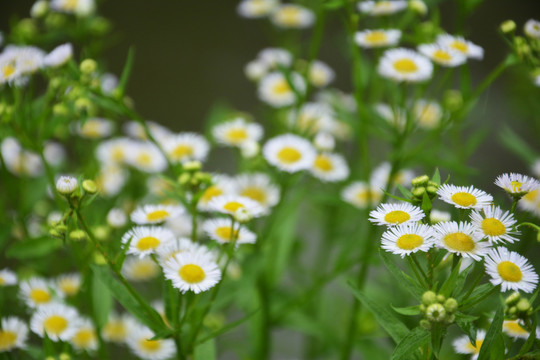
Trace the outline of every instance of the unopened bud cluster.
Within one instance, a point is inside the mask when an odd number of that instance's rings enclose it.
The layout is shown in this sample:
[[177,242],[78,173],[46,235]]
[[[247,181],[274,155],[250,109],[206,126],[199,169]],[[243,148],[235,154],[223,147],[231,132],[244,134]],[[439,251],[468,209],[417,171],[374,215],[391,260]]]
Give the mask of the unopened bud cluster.
[[205,172],[200,171],[203,165],[198,161],[191,161],[184,164],[183,167],[184,172],[178,177],[178,182],[181,186],[189,189],[190,190],[195,191],[203,189],[210,185],[212,181],[210,174]]
[[512,319],[525,319],[531,315],[533,311],[532,307],[529,300],[521,297],[521,296],[518,292],[514,292],[507,297],[505,301],[505,317]]
[[422,303],[420,306],[420,310],[425,317],[419,322],[425,329],[430,329],[433,323],[444,323],[448,324],[453,323],[455,319],[455,315],[454,315],[458,308],[458,302],[453,298],[447,298],[441,294],[437,294],[432,291],[427,291],[422,296]]
[[426,193],[431,201],[436,195],[438,187],[438,184],[430,180],[430,179],[427,175],[423,175],[413,179],[411,182],[412,187],[411,191],[414,201],[421,203]]

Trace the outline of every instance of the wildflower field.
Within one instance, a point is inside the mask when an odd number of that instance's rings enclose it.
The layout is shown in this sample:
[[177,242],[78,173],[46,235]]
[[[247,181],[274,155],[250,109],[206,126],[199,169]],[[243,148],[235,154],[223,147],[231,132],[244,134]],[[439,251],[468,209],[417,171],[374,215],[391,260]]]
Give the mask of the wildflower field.
[[[290,360],[297,359],[434,360],[513,360],[540,359],[539,290],[540,246],[540,4],[517,0],[500,12],[494,10],[502,1],[452,0],[198,0],[37,0],[4,2],[0,10],[0,310],[0,359]],[[129,43],[146,40],[142,49]]]

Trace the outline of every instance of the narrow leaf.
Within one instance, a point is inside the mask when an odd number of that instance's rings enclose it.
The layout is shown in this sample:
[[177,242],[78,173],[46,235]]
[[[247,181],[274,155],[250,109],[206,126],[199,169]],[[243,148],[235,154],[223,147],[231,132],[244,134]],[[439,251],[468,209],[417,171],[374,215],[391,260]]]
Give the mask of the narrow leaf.
[[478,318],[472,316],[466,315],[460,312],[456,313],[455,318],[456,323],[464,332],[468,336],[471,343],[475,345],[476,341],[477,333],[476,328],[473,324],[473,322]]
[[46,256],[62,246],[62,242],[61,239],[49,237],[42,237],[38,238],[32,239],[27,239],[22,241],[18,241],[9,247],[6,253],[6,257],[11,258],[15,258],[20,260],[24,259],[28,259]]
[[412,315],[419,315],[421,312],[419,306],[401,307],[395,307],[392,305],[390,305],[394,311],[395,311],[400,314],[409,316]]
[[216,351],[214,338],[209,340],[195,347],[194,353],[194,357],[193,355],[194,360],[215,360],[216,358]]
[[408,334],[399,342],[392,355],[392,360],[411,359],[411,354],[415,352],[420,348],[428,343],[430,338],[430,332],[424,328],[419,326],[414,329]]
[[446,297],[450,296],[450,295],[455,287],[458,277],[460,273],[460,269],[462,261],[462,259],[461,258],[452,271],[450,275],[446,280],[442,286],[439,292],[441,294],[445,296]]
[[385,251],[381,249],[379,253],[385,265],[394,277],[398,280],[398,284],[406,290],[410,292],[416,299],[420,299],[424,291],[424,289],[419,285],[417,281],[409,276],[396,266]]
[[103,327],[106,323],[113,305],[113,301],[112,296],[109,290],[105,284],[92,273],[91,280],[92,294],[92,305],[95,318],[97,325],[99,328]]
[[439,185],[440,185],[441,180],[440,175],[438,168],[436,168],[434,173],[431,179],[431,180]]
[[502,326],[504,318],[504,308],[500,305],[496,312],[492,322],[487,332],[484,340],[482,344],[478,358],[478,360],[488,360],[491,352],[493,343],[499,336],[502,332]]
[[536,339],[537,320],[537,314],[534,314],[533,317],[532,329],[533,329],[519,353],[519,355],[523,355],[527,353],[530,350]]
[[126,63],[122,72],[119,84],[119,88],[122,94],[125,93],[125,90],[131,73],[134,61],[135,51],[133,47],[131,47],[128,52]]
[[243,317],[211,333],[207,336],[203,337],[200,341],[197,342],[200,344],[205,342],[208,340],[212,339],[229,331],[235,328],[249,319],[259,311],[259,309],[256,309]]

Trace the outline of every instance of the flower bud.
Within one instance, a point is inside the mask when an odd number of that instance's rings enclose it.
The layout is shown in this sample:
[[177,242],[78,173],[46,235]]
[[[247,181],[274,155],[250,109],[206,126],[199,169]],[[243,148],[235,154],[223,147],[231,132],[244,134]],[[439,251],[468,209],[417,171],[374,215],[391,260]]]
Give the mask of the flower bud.
[[509,314],[511,315],[515,315],[517,313],[517,309],[516,306],[512,306],[508,311]]
[[70,231],[69,238],[72,240],[76,241],[80,241],[85,240],[87,235],[86,234],[84,231],[79,229],[80,230],[75,230],[71,232]]
[[414,187],[418,187],[427,185],[429,181],[429,177],[427,175],[423,175],[415,178],[411,181],[411,185]]
[[422,296],[422,303],[427,306],[428,306],[436,302],[436,299],[437,295],[432,291],[426,291]]
[[445,320],[446,315],[446,311],[444,307],[441,304],[437,303],[433,303],[427,307],[426,314],[427,318],[431,321],[436,322],[440,322],[444,320]]
[[252,213],[248,210],[247,209],[242,207],[242,208],[237,209],[234,214],[234,218],[237,222],[241,223],[245,223],[250,221],[253,217]]
[[441,294],[437,295],[437,302],[441,303],[441,304],[445,302],[446,298],[442,295]]
[[84,59],[80,64],[80,69],[83,74],[87,74],[89,75],[93,73],[97,70],[97,64],[95,60],[91,59]]
[[520,299],[520,293],[518,292],[514,292],[508,296],[505,301],[506,304],[510,306],[515,305]]
[[425,319],[423,319],[420,321],[420,325],[426,329],[429,330],[431,329],[431,323],[427,320]]
[[45,16],[49,9],[49,6],[47,1],[43,0],[39,0],[34,3],[32,7],[31,6],[30,15],[34,18],[41,18],[41,17]]
[[96,183],[92,180],[87,180],[89,179],[82,181],[82,186],[85,191],[90,194],[95,194],[97,191],[97,187]]
[[107,240],[110,233],[109,228],[105,226],[99,226],[97,227],[96,227],[93,233],[97,239],[102,241]]
[[71,360],[71,358],[69,354],[65,353],[61,353],[59,356],[59,360]]
[[444,103],[447,108],[451,111],[458,111],[456,110],[462,109],[461,108],[463,104],[463,98],[461,92],[457,90],[448,90],[444,95]]
[[531,306],[529,301],[527,300],[529,299],[522,298],[517,302],[516,307],[519,312],[527,312],[530,308]]
[[427,14],[428,9],[425,3],[421,0],[410,0],[409,3],[409,8],[414,11],[421,15],[423,15]]
[[100,265],[104,265],[106,264],[106,260],[104,256],[100,253],[99,252],[95,252],[93,256],[94,262],[95,264]]
[[191,174],[187,173],[182,173],[178,178],[178,182],[182,185],[186,185],[190,182],[191,178]]
[[334,149],[335,145],[335,141],[334,137],[330,134],[326,132],[318,132],[314,139],[314,144],[317,149],[321,151],[331,151]]
[[189,171],[199,171],[202,167],[202,165],[200,161],[188,161],[190,162],[186,162],[183,166],[184,170]]
[[508,33],[513,32],[516,28],[516,23],[512,20],[505,20],[500,26],[501,31],[504,33]]
[[432,195],[436,195],[437,191],[437,187],[432,186],[428,186],[425,188],[428,194],[429,195],[434,196]]
[[411,192],[414,197],[421,199],[426,191],[427,190],[423,187],[416,187],[412,189]]
[[446,316],[445,321],[446,323],[450,324],[454,322],[455,320],[455,315],[453,314]]
[[68,195],[73,193],[77,188],[78,187],[78,183],[76,178],[69,176],[62,176],[57,180],[56,184],[56,188],[58,192],[64,195]]
[[56,116],[62,117],[66,117],[69,113],[69,111],[67,107],[62,103],[58,103],[60,104],[55,104],[53,107],[53,114]]
[[426,310],[426,306],[424,304],[420,304],[419,307],[419,309],[423,314]]
[[448,298],[444,303],[444,307],[447,312],[449,313],[453,313],[457,310],[458,306],[458,305],[457,301],[453,298]]

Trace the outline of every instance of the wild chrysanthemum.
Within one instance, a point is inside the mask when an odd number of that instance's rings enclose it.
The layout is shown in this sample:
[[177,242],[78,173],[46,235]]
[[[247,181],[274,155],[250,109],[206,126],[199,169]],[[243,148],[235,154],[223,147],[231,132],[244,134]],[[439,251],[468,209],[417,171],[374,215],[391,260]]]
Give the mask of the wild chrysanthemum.
[[520,209],[531,212],[540,217],[540,188],[532,190],[525,195],[519,200],[518,205]]
[[418,82],[425,81],[431,78],[433,71],[433,65],[426,57],[412,50],[403,48],[397,48],[385,51],[378,64],[378,71],[381,76],[400,82],[402,81],[411,82]]
[[524,27],[524,31],[526,35],[532,38],[539,39],[540,39],[540,21],[534,19],[530,19],[525,23]]
[[468,58],[476,59],[480,60],[483,58],[484,52],[483,48],[459,36],[454,36],[447,34],[442,34],[437,37],[437,43],[443,47],[453,49],[458,51],[464,55]]
[[156,335],[149,328],[137,323],[133,323],[126,341],[126,343],[131,351],[138,357],[145,360],[163,360],[170,359],[176,352],[174,341],[170,339],[166,339],[150,340]]
[[339,154],[335,153],[319,153],[316,157],[310,170],[311,174],[321,180],[327,182],[335,182],[345,180],[349,175],[349,168],[346,161],[344,157]]
[[306,85],[302,77],[297,73],[293,72],[289,74],[289,81],[283,73],[279,72],[271,72],[263,77],[258,84],[258,95],[261,101],[262,101],[273,107],[279,108],[292,105],[296,102],[297,98],[296,92],[303,93],[305,90]]
[[247,18],[261,18],[270,15],[275,9],[279,4],[279,0],[242,0],[237,7],[237,11],[240,16]]
[[498,207],[488,206],[479,211],[474,211],[470,213],[471,222],[475,227],[481,236],[487,238],[491,243],[508,242],[512,243],[519,240],[514,236],[519,235],[519,231],[514,231],[513,228],[516,223],[516,221],[513,215],[507,211],[503,212],[503,210]]
[[403,0],[385,0],[381,1],[362,1],[358,3],[358,7],[360,12],[368,14],[372,16],[390,15],[404,10],[408,7],[408,2]]
[[167,139],[164,143],[164,148],[168,156],[173,163],[183,163],[194,160],[202,162],[206,160],[210,147],[207,140],[203,136],[196,133],[191,133],[187,132],[178,134]]
[[529,336],[529,331],[526,330],[520,322],[519,320],[505,320],[503,323],[502,331],[507,335],[515,339],[527,339]]
[[290,134],[285,134],[273,138],[267,141],[263,148],[263,155],[267,162],[281,170],[291,173],[309,169],[315,160],[316,156],[316,152],[311,143],[305,139],[296,135]]
[[121,137],[107,140],[100,142],[96,148],[96,158],[103,164],[111,164],[115,165],[122,164],[128,160],[129,155],[133,148],[134,143],[136,147],[136,144],[133,140],[126,138]]
[[12,271],[8,269],[4,269],[0,270],[0,287],[9,286],[17,284],[17,275]]
[[234,187],[233,180],[229,177],[225,175],[219,174],[212,174],[212,185],[207,188],[199,199],[197,206],[199,210],[208,211],[210,201],[214,198],[223,195],[229,195],[234,193]]
[[127,221],[127,215],[124,210],[123,210],[119,208],[112,208],[107,214],[106,220],[108,225],[114,228],[120,228],[126,225]]
[[442,66],[449,67],[456,67],[461,65],[465,63],[467,59],[466,55],[459,51],[452,48],[443,46],[439,44],[423,44],[418,46],[418,51],[429,58],[434,62]]
[[45,337],[45,332],[51,341],[68,341],[75,333],[79,324],[80,319],[77,310],[69,306],[57,303],[43,306],[36,310],[30,320],[30,329],[40,337]]
[[156,252],[159,247],[175,240],[174,234],[169,230],[163,227],[157,226],[145,227],[147,226],[137,226],[126,232],[122,238],[122,244],[129,244],[128,254],[138,255],[141,259],[145,256]]
[[155,144],[148,142],[132,142],[127,155],[126,163],[143,172],[150,173],[158,173],[164,171],[167,167],[167,161]]
[[443,222],[435,224],[433,228],[436,232],[436,245],[449,251],[449,252],[458,254],[466,258],[471,258],[479,262],[483,256],[484,257],[489,249],[489,242],[482,241],[482,236],[477,233],[474,226],[470,223],[462,222],[458,223],[453,221],[448,222]]
[[197,293],[206,291],[216,285],[221,280],[221,272],[213,257],[206,253],[196,252],[187,252],[177,254],[172,258],[167,261],[163,270],[166,278],[172,281],[174,287],[179,289],[183,293],[190,291]]
[[414,105],[413,110],[413,114],[416,120],[419,127],[426,129],[432,129],[438,127],[440,123],[443,116],[443,111],[441,106],[437,102],[420,99]]
[[247,142],[252,141],[258,142],[263,137],[263,127],[257,123],[249,122],[242,118],[236,118],[236,119],[219,124],[215,126],[212,131],[214,137],[221,145],[241,147]]
[[474,344],[471,344],[469,337],[465,335],[458,338],[453,341],[453,347],[457,353],[462,354],[472,355],[471,359],[476,360],[477,358],[485,338],[486,332],[482,330],[478,330],[476,334],[476,340]]
[[114,130],[114,125],[112,121],[108,119],[102,118],[91,118],[84,121],[78,122],[75,127],[78,134],[83,137],[89,139],[98,139],[106,137],[111,135]]
[[313,12],[307,8],[299,5],[293,4],[283,4],[276,8],[271,15],[271,19],[274,24],[279,27],[284,28],[305,28],[309,27],[313,24],[315,20],[315,16]]
[[101,333],[104,340],[113,342],[118,343],[124,343],[126,340],[131,328],[132,328],[135,321],[131,316],[126,314],[122,315],[119,315],[113,312],[111,312],[106,323],[103,327]]
[[382,203],[375,210],[371,211],[369,220],[374,224],[392,226],[402,224],[417,222],[423,219],[425,216],[421,209],[408,203]]
[[213,211],[221,213],[230,215],[234,215],[240,209],[246,210],[254,217],[258,217],[264,214],[264,209],[258,202],[251,199],[247,197],[235,195],[222,195],[212,199],[208,205],[208,211]]
[[56,184],[56,188],[59,193],[66,195],[68,195],[74,192],[78,187],[78,182],[76,178],[71,176],[62,176],[57,180]]
[[515,173],[506,173],[498,176],[495,181],[495,184],[503,189],[509,194],[513,196],[522,196],[533,190],[540,188],[540,182],[535,179],[521,174]]
[[158,256],[160,263],[163,267],[166,262],[177,254],[188,252],[199,252],[211,254],[213,257],[213,252],[209,250],[206,246],[199,243],[192,242],[189,238],[184,237],[175,240],[164,245],[157,249]]
[[291,66],[293,61],[293,56],[288,50],[280,48],[265,48],[258,53],[257,58],[265,64],[267,68],[272,69],[276,69],[280,67],[284,67],[286,68]]
[[500,285],[503,292],[508,290],[521,291],[528,293],[535,291],[538,281],[538,276],[535,272],[533,267],[526,258],[515,252],[512,252],[501,246],[490,251],[485,258],[486,273],[491,276],[491,283],[494,285]]
[[131,214],[130,217],[133,222],[140,225],[151,224],[158,224],[168,220],[176,217],[184,213],[184,207],[177,205],[165,205],[157,204],[155,205],[145,205],[137,207]]
[[280,198],[280,190],[278,186],[274,184],[268,175],[264,173],[250,173],[248,174],[243,174],[239,175],[233,179],[234,192],[241,196],[247,197],[258,202],[261,206],[267,210],[277,204]]
[[64,274],[57,277],[56,282],[56,288],[66,297],[74,296],[79,292],[81,285],[81,277],[79,273],[71,273],[69,274]]
[[27,324],[18,318],[14,317],[8,317],[0,319],[0,353],[10,351],[16,348],[24,348],[28,335],[28,328]]
[[89,319],[85,318],[81,318],[78,323],[74,335],[69,339],[69,343],[76,349],[82,351],[92,351],[97,350],[98,346],[98,340],[95,327]]
[[334,118],[334,111],[328,104],[321,102],[309,102],[302,105],[302,107],[298,110],[291,109],[289,113],[289,123],[300,131],[304,133],[314,134],[320,131],[325,131],[332,133],[335,127],[336,120]]
[[383,192],[378,188],[372,187],[370,188],[366,182],[357,181],[350,184],[342,190],[341,194],[341,198],[346,202],[360,209],[364,209],[369,206],[374,206],[378,205],[381,200],[383,196]]
[[325,63],[318,60],[314,60],[310,65],[307,77],[310,84],[315,87],[320,88],[324,87],[328,85],[333,81],[335,77],[335,73],[333,69]]
[[434,245],[434,231],[430,226],[418,223],[409,223],[411,224],[398,225],[390,228],[382,234],[381,247],[387,251],[399,255],[403,258],[405,256],[418,251],[426,252]]
[[111,166],[106,166],[101,169],[97,178],[96,179],[96,183],[101,195],[108,197],[117,195],[122,189],[127,181],[129,176],[129,172],[125,169],[121,167],[113,165],[109,165]]
[[122,274],[129,280],[138,282],[143,281],[147,281],[153,279],[159,275],[160,270],[158,265],[149,257],[141,258],[130,256],[124,261],[122,268]]
[[477,189],[472,186],[467,187],[463,186],[458,186],[447,184],[443,184],[438,188],[437,193],[441,200],[458,208],[467,209],[478,209],[489,206],[493,200],[492,196],[481,190]]
[[66,63],[72,58],[73,54],[73,48],[70,43],[66,43],[58,46],[45,56],[43,60],[43,65],[46,67],[50,67],[54,68],[62,66]]
[[[146,132],[143,126],[139,122],[135,121],[129,121],[123,125],[123,131],[130,137],[135,139],[144,140],[148,140]],[[155,122],[151,121],[145,121],[146,124],[151,135],[159,142],[167,139],[174,135],[171,131],[165,127]]]
[[235,225],[234,230],[232,227],[232,220],[225,218],[216,218],[207,220],[203,223],[202,227],[208,237],[222,244],[231,242],[234,239],[235,244],[255,243],[256,239],[256,234],[238,224]]
[[355,34],[355,42],[360,46],[364,48],[374,48],[390,46],[394,46],[398,44],[401,38],[401,31],[397,29],[378,29],[374,30],[368,30],[360,31]]
[[[53,303],[55,301],[55,293],[53,290],[53,285],[45,279],[34,277],[20,283],[20,294],[22,298],[30,308],[34,308],[42,306]],[[58,293],[56,295],[63,295]]]

